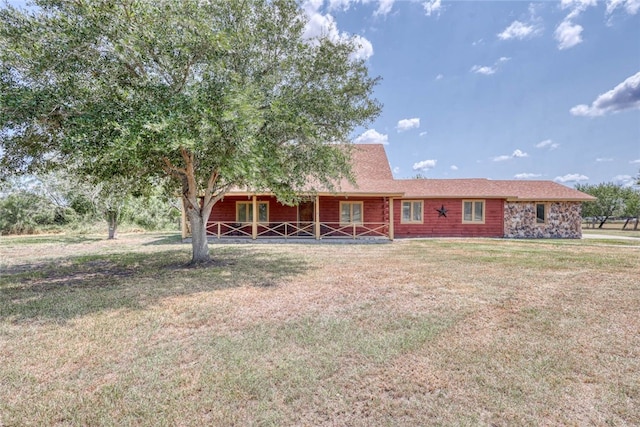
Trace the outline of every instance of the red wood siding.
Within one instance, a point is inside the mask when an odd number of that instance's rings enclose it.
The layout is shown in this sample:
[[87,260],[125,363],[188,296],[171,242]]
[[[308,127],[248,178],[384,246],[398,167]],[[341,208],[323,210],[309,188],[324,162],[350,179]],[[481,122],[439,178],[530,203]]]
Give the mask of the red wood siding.
[[[236,202],[251,202],[253,198],[244,196],[228,196],[214,205],[208,221],[225,222],[236,222]],[[269,202],[269,222],[291,222],[297,220],[297,206],[286,206],[278,203],[275,197],[263,196],[257,196],[257,202]]]
[[[321,226],[321,233],[328,237],[349,237],[351,231],[340,226],[340,202],[363,202],[363,217],[364,227],[356,226],[355,230],[357,234],[374,235],[388,235],[388,226],[380,228],[381,224],[388,220],[387,200],[382,197],[363,197],[353,198],[324,196],[319,199],[320,217],[320,222],[325,224]],[[252,199],[245,196],[228,196],[214,206],[208,222],[217,222],[236,223],[236,202],[248,202]],[[297,222],[298,214],[298,206],[283,206],[273,197],[264,196],[256,198],[258,202],[269,201],[269,221],[272,227],[275,223],[290,222]],[[262,228],[259,227],[258,232],[262,233]],[[222,229],[223,234],[228,229]],[[245,233],[249,230],[244,228]]]
[[375,223],[380,222],[384,222],[385,203],[385,199],[381,197],[372,198],[362,197],[332,197],[320,197],[319,205],[320,207],[320,222],[330,222],[332,223],[340,221],[340,202],[363,202],[363,222],[367,223],[371,222]]
[[[395,238],[408,237],[503,237],[504,200],[498,199],[473,199],[485,201],[485,224],[470,224],[462,222],[462,199],[424,199],[423,224],[402,224],[402,199],[395,199],[394,204],[394,222]],[[447,217],[439,216],[438,210],[443,206],[447,209]],[[422,200],[420,199],[405,199],[409,200]]]
[[[340,222],[340,202],[363,202],[363,222],[385,222],[385,217],[386,203],[385,199],[381,197],[373,198],[354,198],[322,196],[319,203],[320,209],[320,221],[329,222]],[[234,222],[236,213],[236,202],[240,201],[245,202],[251,202],[252,199],[245,196],[228,196],[217,203],[212,210],[209,221]],[[265,201],[269,202],[269,222],[288,222],[297,221],[298,210],[296,206],[285,206],[278,203],[275,197],[261,196],[257,197],[258,202]]]
[[[411,237],[502,237],[504,233],[504,200],[498,199],[485,199],[485,224],[470,224],[462,223],[462,199],[424,199],[423,224],[401,224],[402,199],[395,199],[394,204],[394,233],[396,238]],[[389,220],[389,215],[386,198],[380,197],[344,197],[322,196],[319,203],[320,211],[320,222],[331,223],[340,223],[340,201],[363,202],[363,222],[368,223],[382,223]],[[214,206],[210,217],[210,221],[235,223],[236,201],[248,202],[252,199],[245,196],[228,196]],[[260,196],[257,201],[269,201],[269,222],[297,222],[297,206],[282,206],[274,197]],[[439,216],[438,211],[442,205],[447,209],[447,217]]]

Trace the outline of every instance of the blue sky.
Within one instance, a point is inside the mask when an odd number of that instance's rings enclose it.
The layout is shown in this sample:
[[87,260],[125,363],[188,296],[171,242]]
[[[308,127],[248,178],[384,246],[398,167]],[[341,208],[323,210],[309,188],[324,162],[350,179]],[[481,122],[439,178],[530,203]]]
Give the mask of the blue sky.
[[[372,74],[383,78],[374,95],[384,106],[381,116],[367,128],[358,130],[353,136],[355,142],[376,142],[385,144],[391,167],[397,179],[420,175],[430,178],[544,179],[566,184],[612,182],[629,185],[640,172],[640,0],[484,1],[410,0],[299,0],[309,20],[306,30],[309,37],[323,33],[335,38],[356,37],[360,44],[359,57],[366,59]],[[25,0],[10,0],[11,5],[24,6]]]
[[359,55],[367,60],[371,74],[383,77],[375,95],[384,105],[382,115],[367,128],[354,133],[355,142],[384,142],[395,177],[406,178],[420,174],[428,178],[545,179],[566,184],[612,182],[627,184],[640,173],[640,0],[596,0],[530,2],[506,1],[310,0],[303,4],[309,18],[308,35],[324,33],[337,38],[355,34],[362,45]]

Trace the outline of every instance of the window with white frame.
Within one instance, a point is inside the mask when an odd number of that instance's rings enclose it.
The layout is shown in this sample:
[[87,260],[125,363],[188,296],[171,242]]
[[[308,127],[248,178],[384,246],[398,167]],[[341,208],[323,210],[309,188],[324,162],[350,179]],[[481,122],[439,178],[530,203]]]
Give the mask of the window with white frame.
[[[253,222],[253,204],[252,200],[247,202],[236,202],[236,222],[241,223],[249,223]],[[263,223],[267,223],[268,221],[269,206],[268,202],[257,202],[258,218],[258,222]]]
[[340,224],[363,224],[363,202],[340,202]]
[[423,201],[419,200],[402,200],[402,210],[401,223],[423,223]]
[[485,223],[485,200],[463,200],[463,214],[462,223]]

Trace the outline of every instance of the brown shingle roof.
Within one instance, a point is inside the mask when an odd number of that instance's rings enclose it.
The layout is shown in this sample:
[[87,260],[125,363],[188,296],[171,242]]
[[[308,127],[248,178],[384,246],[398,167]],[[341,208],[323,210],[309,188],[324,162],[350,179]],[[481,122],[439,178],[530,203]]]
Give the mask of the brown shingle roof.
[[394,179],[389,165],[384,146],[380,144],[355,144],[352,151],[352,168],[356,186],[344,179],[337,188],[338,194],[383,195],[408,198],[495,198],[511,200],[540,201],[590,201],[596,198],[579,191],[551,181],[501,180],[491,180],[483,178],[463,179]]
[[340,193],[379,194],[387,194],[400,195],[405,191],[396,185],[385,151],[384,146],[380,144],[356,144],[352,146],[351,160],[352,158],[352,171],[356,182],[356,186],[345,180],[341,181],[338,191]]
[[499,180],[479,179],[424,179],[396,180],[398,187],[404,189],[404,198],[502,198],[510,200],[547,201],[585,201],[596,200],[591,196],[552,181]]
[[377,144],[364,144],[354,146],[352,158],[354,174],[356,177],[357,187],[345,184],[341,187],[343,192],[354,191],[368,193],[403,193],[404,198],[502,198],[512,200],[551,201],[583,201],[596,200],[592,196],[551,181],[499,180],[491,180],[482,178],[468,179],[414,179],[394,180],[392,174],[383,145]]
[[597,199],[592,196],[577,190],[552,181],[544,181],[538,180],[534,181],[522,180],[497,180],[492,182],[503,191],[507,199],[527,200],[536,201],[554,201],[558,200],[573,201],[592,201]]

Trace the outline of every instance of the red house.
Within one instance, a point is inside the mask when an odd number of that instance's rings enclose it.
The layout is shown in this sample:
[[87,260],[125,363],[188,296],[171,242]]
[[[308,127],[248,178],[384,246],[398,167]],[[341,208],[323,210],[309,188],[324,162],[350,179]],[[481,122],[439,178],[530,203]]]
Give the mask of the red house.
[[342,182],[337,193],[318,192],[296,206],[283,206],[270,193],[260,194],[233,190],[214,206],[207,227],[209,238],[242,238],[319,239],[342,238],[355,239],[378,238],[391,239],[413,237],[495,237],[518,238],[581,238],[581,202],[595,200],[592,196],[550,181],[523,181],[476,179],[394,179],[383,146],[375,143],[354,146],[352,158],[356,184]]

